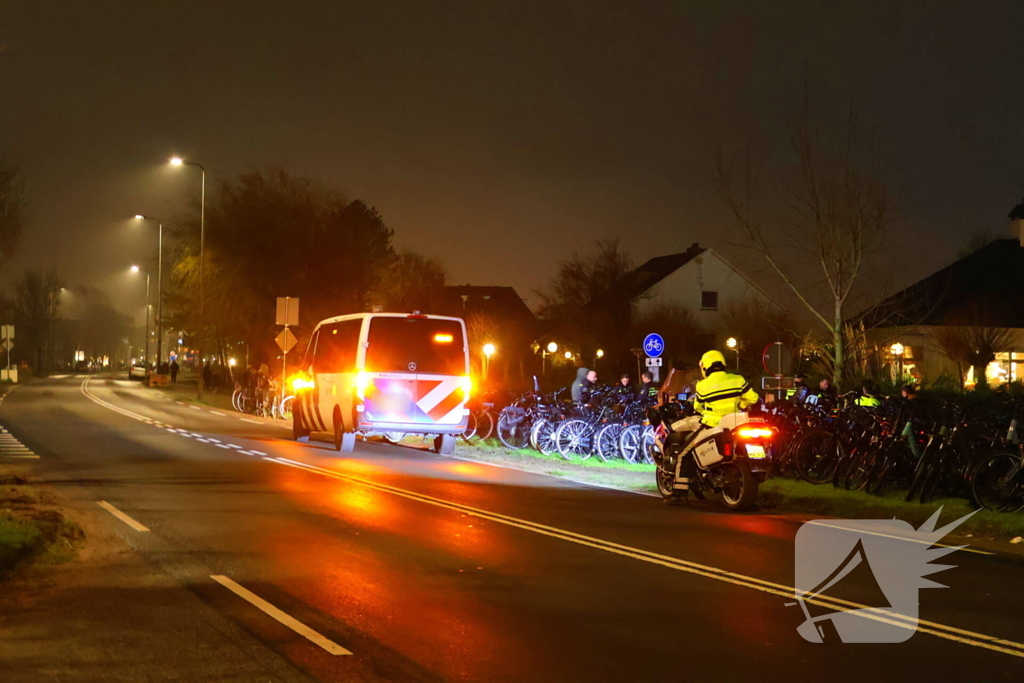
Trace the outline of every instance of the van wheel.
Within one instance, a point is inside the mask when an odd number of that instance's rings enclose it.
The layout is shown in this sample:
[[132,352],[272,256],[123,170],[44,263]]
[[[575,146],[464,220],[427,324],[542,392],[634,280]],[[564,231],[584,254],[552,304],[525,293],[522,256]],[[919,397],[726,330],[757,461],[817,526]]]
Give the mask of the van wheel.
[[454,451],[457,436],[449,434],[435,436],[434,442],[434,449],[436,453],[443,455],[451,455]]

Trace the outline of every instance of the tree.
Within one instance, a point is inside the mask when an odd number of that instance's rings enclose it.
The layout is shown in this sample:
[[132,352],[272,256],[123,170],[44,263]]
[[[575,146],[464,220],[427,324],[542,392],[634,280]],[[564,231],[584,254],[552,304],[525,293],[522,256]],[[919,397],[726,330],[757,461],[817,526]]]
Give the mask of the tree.
[[446,283],[446,272],[443,263],[437,257],[428,257],[410,250],[405,250],[387,260],[383,268],[383,274],[371,295],[373,303],[389,311],[404,311],[419,310],[423,312],[436,312],[441,304],[439,297]]
[[621,248],[617,239],[604,239],[595,241],[595,251],[587,256],[576,253],[560,262],[557,273],[545,290],[538,292],[541,302],[539,317],[553,325],[563,344],[569,344],[578,352],[585,351],[588,356],[599,348],[604,350],[609,361],[621,365],[629,360],[629,337],[637,298],[625,284],[626,276],[634,267],[631,257]]
[[[228,345],[243,340],[251,344],[254,354],[252,361],[276,357],[274,311],[276,296],[300,297],[301,328],[294,330],[301,340],[307,337],[314,324],[327,317],[366,310],[376,288],[381,286],[394,255],[391,244],[392,232],[375,209],[343,195],[339,190],[309,178],[291,175],[280,169],[254,170],[222,183],[207,204],[204,271],[207,350],[223,356]],[[165,327],[185,330],[195,335],[199,332],[199,217],[197,207],[173,223],[171,283],[165,302]]]
[[761,361],[762,352],[771,343],[781,341],[789,348],[795,351],[799,345],[799,339],[795,331],[795,323],[789,313],[760,298],[751,298],[727,306],[722,313],[722,334],[737,338],[743,373],[749,376],[757,375],[763,372]]
[[862,142],[852,108],[838,127],[839,135],[829,138],[810,111],[809,101],[805,101],[804,113],[791,144],[793,156],[786,170],[771,175],[779,180],[775,190],[780,210],[769,214],[758,207],[759,178],[749,160],[739,165],[719,155],[716,178],[728,206],[746,239],[743,245],[757,252],[808,312],[826,329],[831,339],[833,377],[837,382],[846,376],[844,327],[847,307],[867,271],[866,261],[880,245],[896,215],[896,198],[890,191],[877,152]]
[[27,202],[27,193],[24,182],[16,168],[12,166],[0,158],[0,267],[7,263],[19,244],[24,225]]
[[932,329],[932,335],[943,351],[957,366],[959,375],[960,387],[964,387],[964,367],[972,367],[977,388],[987,388],[987,365],[995,360],[995,353],[1010,347],[1013,339],[1013,329],[976,325],[950,325]]
[[59,309],[60,301],[59,294],[64,284],[55,269],[45,274],[35,270],[28,270],[14,285],[14,305],[16,324],[20,326],[18,342],[33,351],[35,357],[34,367],[39,372],[43,367],[44,350],[47,346],[50,326]]

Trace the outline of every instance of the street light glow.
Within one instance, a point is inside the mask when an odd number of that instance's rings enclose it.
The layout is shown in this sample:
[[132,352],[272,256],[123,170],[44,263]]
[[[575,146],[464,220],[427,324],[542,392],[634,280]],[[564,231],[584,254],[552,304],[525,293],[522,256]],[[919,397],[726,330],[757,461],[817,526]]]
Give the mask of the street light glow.
[[135,217],[135,219],[137,219],[141,220],[145,218],[145,216],[141,214],[136,214]]
[[132,273],[137,273],[141,270],[140,269],[138,265],[132,265],[130,269]]
[[565,351],[564,356],[566,359],[570,359],[574,356],[573,355],[569,350]]
[[485,356],[489,358],[496,352],[496,346],[492,343],[487,343],[483,345],[482,350]]
[[901,356],[904,354],[905,348],[901,343],[896,342],[891,345],[890,349],[890,353],[894,356]]
[[231,367],[235,367],[237,362],[235,358],[230,358],[228,362],[229,366]]
[[725,342],[727,347],[731,349],[735,349],[736,348],[738,343],[736,339],[734,337],[730,337]]
[[169,161],[170,165],[175,166],[180,166],[184,163],[182,158],[178,157],[174,156],[176,157],[172,157]]
[[603,358],[604,354],[604,353],[603,349],[598,349],[596,352],[596,357],[599,358]]
[[547,351],[550,353],[556,353],[558,349],[558,344],[553,341],[547,345]]

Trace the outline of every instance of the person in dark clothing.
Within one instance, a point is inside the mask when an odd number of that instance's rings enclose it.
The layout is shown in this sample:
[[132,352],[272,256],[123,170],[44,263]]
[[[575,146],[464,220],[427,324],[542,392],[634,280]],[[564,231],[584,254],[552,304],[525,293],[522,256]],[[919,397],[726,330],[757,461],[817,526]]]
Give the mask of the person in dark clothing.
[[176,359],[171,361],[169,368],[169,372],[172,383],[176,383],[176,379],[180,368],[176,360]]
[[636,397],[636,388],[632,385],[630,375],[627,373],[623,373],[620,378],[620,384],[615,388],[614,392],[616,396],[622,399]]
[[644,372],[641,377],[642,381],[639,394],[640,398],[654,401],[657,400],[657,396],[659,389],[653,379],[653,375],[649,372]]
[[213,389],[212,385],[213,377],[212,368],[209,362],[204,362],[202,369],[202,378],[204,387],[208,389]]
[[597,380],[597,373],[584,367],[577,369],[577,375],[575,380],[571,386],[571,394],[572,400],[576,403],[585,403],[589,401],[591,389]]

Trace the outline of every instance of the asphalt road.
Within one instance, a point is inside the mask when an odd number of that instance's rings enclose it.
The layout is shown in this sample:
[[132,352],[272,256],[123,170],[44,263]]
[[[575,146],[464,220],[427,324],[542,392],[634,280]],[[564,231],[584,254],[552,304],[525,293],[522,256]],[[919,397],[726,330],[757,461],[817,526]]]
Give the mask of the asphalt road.
[[[81,657],[109,663],[104,680],[171,680],[176,663],[192,657],[222,664],[223,672],[176,674],[181,680],[369,680],[536,681],[805,679],[822,680],[1020,680],[1024,670],[1024,603],[1019,587],[1024,563],[1012,556],[958,552],[945,562],[959,566],[931,577],[951,588],[921,590],[920,610],[927,629],[898,644],[811,644],[796,634],[804,614],[792,602],[796,521],[764,515],[727,513],[713,505],[666,507],[653,497],[577,484],[386,444],[363,443],[343,458],[325,441],[293,442],[289,429],[181,403],[122,379],[65,377],[20,386],[0,404],[0,424],[33,453],[34,476],[85,505],[104,503],[104,523],[130,546],[136,566],[111,576],[103,597],[111,632]],[[838,597],[859,603],[875,596],[870,584],[852,576]],[[7,661],[29,681],[39,661]],[[59,620],[43,638],[59,649],[63,631]],[[141,646],[132,632],[158,635],[159,646]]]

